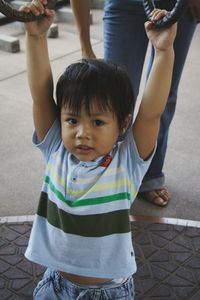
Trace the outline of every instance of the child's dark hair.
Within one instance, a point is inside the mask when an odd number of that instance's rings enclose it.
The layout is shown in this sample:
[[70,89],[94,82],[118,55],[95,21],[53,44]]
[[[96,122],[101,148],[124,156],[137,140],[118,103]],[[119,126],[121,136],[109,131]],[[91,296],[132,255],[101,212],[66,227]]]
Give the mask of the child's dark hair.
[[84,105],[87,112],[90,114],[91,105],[95,102],[101,110],[109,110],[116,116],[120,128],[127,115],[133,112],[135,100],[134,97],[130,79],[126,71],[117,65],[104,60],[90,59],[84,59],[81,61],[73,64],[66,68],[65,72],[61,76],[58,81],[56,89],[56,94],[58,110],[60,112],[62,107],[66,107],[71,109],[73,113],[78,114],[81,106]]

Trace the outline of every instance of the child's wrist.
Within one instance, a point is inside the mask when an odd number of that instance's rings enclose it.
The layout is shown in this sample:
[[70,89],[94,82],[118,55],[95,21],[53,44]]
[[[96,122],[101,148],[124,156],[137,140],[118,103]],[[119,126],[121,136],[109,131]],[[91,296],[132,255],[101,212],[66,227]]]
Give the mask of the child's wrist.
[[173,47],[169,47],[171,48],[168,48],[164,50],[159,49],[155,49],[155,60],[168,62],[169,63],[174,61],[174,51]]
[[165,55],[172,54],[174,53],[174,49],[172,45],[171,47],[169,47],[165,49],[159,49],[155,48],[154,51],[155,49],[155,54],[160,55],[160,54],[163,55],[161,54]]

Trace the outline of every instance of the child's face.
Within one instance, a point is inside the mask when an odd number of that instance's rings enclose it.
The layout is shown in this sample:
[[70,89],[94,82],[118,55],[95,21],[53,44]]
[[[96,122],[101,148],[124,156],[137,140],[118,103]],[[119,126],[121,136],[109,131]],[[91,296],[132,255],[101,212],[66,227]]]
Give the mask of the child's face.
[[70,110],[66,108],[62,108],[61,113],[61,122],[62,138],[65,148],[76,157],[79,161],[91,161],[110,152],[113,146],[116,142],[120,132],[118,124],[117,119],[110,111],[100,111],[95,104],[91,109],[90,115],[86,112],[84,107],[81,108],[78,115],[73,114]]

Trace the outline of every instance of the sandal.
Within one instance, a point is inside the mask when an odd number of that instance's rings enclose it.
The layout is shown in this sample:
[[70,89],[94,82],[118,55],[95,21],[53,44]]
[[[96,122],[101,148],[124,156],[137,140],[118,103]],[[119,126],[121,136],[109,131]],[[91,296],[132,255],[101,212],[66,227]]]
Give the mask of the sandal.
[[139,193],[140,196],[145,200],[158,206],[162,207],[166,206],[169,202],[171,198],[171,196],[169,192],[166,188],[160,188],[162,189],[157,189],[152,191],[142,192]]

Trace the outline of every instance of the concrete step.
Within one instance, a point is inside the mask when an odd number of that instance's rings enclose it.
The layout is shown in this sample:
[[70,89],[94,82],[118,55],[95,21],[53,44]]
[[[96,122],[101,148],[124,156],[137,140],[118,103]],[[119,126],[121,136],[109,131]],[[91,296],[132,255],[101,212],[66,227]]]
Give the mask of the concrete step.
[[15,53],[20,51],[20,43],[18,38],[10,36],[11,35],[1,34],[0,35],[0,50],[6,51],[8,52]]

